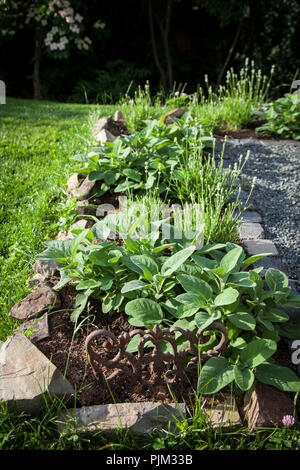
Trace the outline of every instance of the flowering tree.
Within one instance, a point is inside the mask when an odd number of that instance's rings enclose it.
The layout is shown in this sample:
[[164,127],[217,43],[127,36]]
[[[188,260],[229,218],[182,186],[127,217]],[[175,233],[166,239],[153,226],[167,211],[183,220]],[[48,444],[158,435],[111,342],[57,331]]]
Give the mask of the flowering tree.
[[[92,40],[85,34],[84,17],[74,8],[81,2],[73,0],[73,7],[69,0],[0,0],[0,39],[11,39],[18,30],[28,28],[32,29],[34,33],[34,62],[33,79],[34,99],[42,99],[40,72],[42,53],[48,53],[53,57],[59,59],[68,57],[73,44],[78,50],[87,51],[91,48]],[[98,19],[93,25],[95,30],[99,32],[105,28],[105,23]]]

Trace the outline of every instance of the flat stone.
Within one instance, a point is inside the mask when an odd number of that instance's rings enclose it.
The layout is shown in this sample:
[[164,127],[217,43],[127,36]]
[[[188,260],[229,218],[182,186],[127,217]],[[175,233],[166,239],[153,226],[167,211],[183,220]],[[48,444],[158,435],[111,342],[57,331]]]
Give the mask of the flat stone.
[[49,337],[49,332],[48,313],[45,313],[41,318],[28,320],[18,327],[15,332],[23,333],[27,335],[31,342],[36,343],[41,340]]
[[265,253],[269,253],[273,255],[274,256],[278,256],[279,254],[277,249],[273,242],[271,240],[263,239],[265,240],[259,239],[255,240],[244,240],[243,242],[243,246],[249,256],[257,255],[260,254]]
[[81,185],[77,189],[74,194],[74,196],[78,198],[80,200],[84,200],[89,198],[90,196],[90,194],[95,185],[96,181],[90,181],[87,176],[83,181]]
[[116,121],[122,120],[124,119],[123,114],[120,110],[116,110],[113,118],[115,122]]
[[112,118],[111,116],[107,116],[102,118],[95,123],[92,133],[93,137],[95,137],[104,129],[108,129],[112,122]]
[[78,173],[75,173],[68,179],[67,184],[67,192],[72,195],[74,194],[74,192],[78,186],[80,182],[79,180]]
[[[54,275],[57,270],[58,263],[54,260],[45,260],[39,259],[34,263],[33,268],[33,270],[44,277],[44,279],[49,279]],[[44,251],[48,251],[50,250],[46,250]]]
[[252,389],[246,392],[244,399],[244,416],[249,428],[275,426],[275,425],[282,426],[282,418],[286,415],[294,415],[294,405],[292,400],[283,392],[271,386],[256,381]]
[[262,222],[262,218],[260,214],[258,212],[251,210],[250,210],[243,212],[241,215],[241,221],[245,223],[260,223]]
[[70,240],[73,238],[71,237],[70,237],[67,231],[61,231],[56,235],[55,239],[58,240],[67,241],[65,240]]
[[42,275],[38,273],[36,273],[28,282],[30,287],[34,287],[39,285],[43,283],[45,281],[45,277]]
[[[164,121],[165,124],[168,125],[173,124],[174,120],[172,118],[180,119],[188,110],[179,108],[174,108],[168,112]],[[161,118],[160,116],[159,121]]]
[[22,300],[13,307],[9,315],[13,318],[20,321],[25,321],[25,320],[40,316],[43,312],[51,310],[54,308],[59,308],[61,303],[58,294],[54,292],[51,288],[45,286],[41,286],[36,288],[35,290]]
[[205,414],[209,422],[209,425],[214,428],[221,427],[233,427],[242,426],[242,423],[235,400],[235,399],[230,397],[226,395],[223,402],[221,403],[203,406],[202,410]]
[[101,145],[102,145],[106,142],[112,142],[117,138],[111,132],[106,129],[104,129],[98,133],[96,137],[97,142]]
[[71,226],[69,231],[68,234],[68,239],[72,239],[73,238],[73,234],[72,231],[78,229],[86,229],[89,223],[89,221],[85,219],[80,219]]
[[3,344],[0,351],[0,403],[6,402],[11,409],[15,404],[17,410],[21,412],[33,413],[38,412],[45,403],[45,399],[49,397],[66,395],[70,396],[74,394],[73,386],[64,378],[62,374],[38,349],[25,335],[18,333],[10,337]]
[[246,191],[242,190],[238,191],[235,191],[231,197],[230,198],[230,202],[235,202],[238,195],[239,195],[239,200],[241,208],[247,210],[247,211],[251,211],[255,210],[255,208],[254,204],[251,199],[251,196],[248,201],[249,194]]
[[242,223],[240,231],[240,236],[242,240],[246,240],[263,239],[265,238],[265,233],[262,226],[258,223]]
[[70,227],[70,231],[71,231],[75,229],[82,228],[86,228],[89,222],[89,221],[85,219],[81,219],[77,221]]
[[99,431],[111,433],[121,428],[129,429],[135,434],[145,434],[150,433],[157,429],[168,429],[168,421],[171,421],[171,429],[175,430],[175,419],[182,422],[186,413],[185,404],[161,404],[158,402],[139,402],[137,403],[127,403],[100,405],[64,410],[57,423],[59,430],[62,431],[68,426],[75,427],[76,432],[88,432]]
[[282,262],[280,258],[280,257],[273,256],[269,256],[259,260],[252,264],[253,268],[263,267],[263,269],[260,274],[260,275],[264,276],[266,271],[270,268],[277,269],[285,273],[285,274],[289,274],[287,268]]

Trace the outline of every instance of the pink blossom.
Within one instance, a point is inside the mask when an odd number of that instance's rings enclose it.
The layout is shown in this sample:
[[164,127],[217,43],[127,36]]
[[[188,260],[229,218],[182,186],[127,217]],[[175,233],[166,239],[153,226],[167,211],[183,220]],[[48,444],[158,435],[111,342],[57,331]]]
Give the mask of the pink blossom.
[[75,22],[73,17],[69,16],[65,16],[67,17],[65,19],[67,23],[74,23]]
[[82,17],[81,15],[77,13],[75,16],[75,20],[79,22],[80,23],[81,23],[83,19],[83,15]]
[[72,26],[70,26],[70,30],[75,33],[77,34],[80,33],[80,28],[76,25]]
[[295,423],[295,418],[291,415],[285,415],[282,420],[282,422],[284,426],[289,427],[293,426]]

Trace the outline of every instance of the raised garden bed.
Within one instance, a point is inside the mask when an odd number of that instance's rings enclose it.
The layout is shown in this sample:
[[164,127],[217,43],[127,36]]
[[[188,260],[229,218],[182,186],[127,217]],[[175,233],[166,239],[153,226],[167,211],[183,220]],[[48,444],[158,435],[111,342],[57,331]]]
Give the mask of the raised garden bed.
[[[136,327],[128,322],[128,317],[122,312],[111,315],[103,314],[100,306],[97,300],[91,300],[91,308],[88,312],[90,319],[83,323],[74,337],[74,323],[70,322],[70,312],[73,308],[77,291],[70,286],[65,286],[60,292],[60,303],[59,312],[54,312],[48,315],[50,335],[40,340],[35,340],[39,350],[65,375],[73,387],[77,389],[79,401],[82,406],[87,406],[103,404],[110,404],[112,399],[111,393],[117,403],[152,401],[161,401],[168,404],[172,403],[175,396],[178,401],[184,401],[193,405],[194,391],[197,386],[197,374],[190,376],[190,385],[182,384],[172,390],[174,396],[170,395],[168,387],[163,385],[156,386],[150,389],[138,383],[128,384],[126,377],[116,380],[110,391],[105,384],[97,383],[87,362],[86,351],[84,344],[88,334],[97,328],[108,329],[117,336],[125,331],[133,331]],[[240,243],[248,239],[265,238],[259,222],[250,220],[244,222],[241,233]],[[278,343],[277,354],[273,357],[281,366],[289,366],[289,357],[288,350],[283,341]],[[96,205],[106,203],[112,204],[116,203],[116,198],[107,193],[101,198],[94,198],[90,202]],[[105,357],[109,357],[111,353],[103,342],[99,344],[98,353]],[[51,277],[47,278],[47,284],[53,287],[60,281],[53,271]],[[242,415],[245,406],[242,395],[236,395],[239,409]],[[222,395],[216,395],[216,404],[222,403]],[[121,127],[116,125],[111,130],[120,128],[124,131],[123,123]],[[288,399],[286,410],[290,410],[291,403]],[[93,223],[89,221],[85,227],[90,227]],[[224,392],[230,392],[229,388],[225,388]],[[212,399],[209,395],[205,399]]]

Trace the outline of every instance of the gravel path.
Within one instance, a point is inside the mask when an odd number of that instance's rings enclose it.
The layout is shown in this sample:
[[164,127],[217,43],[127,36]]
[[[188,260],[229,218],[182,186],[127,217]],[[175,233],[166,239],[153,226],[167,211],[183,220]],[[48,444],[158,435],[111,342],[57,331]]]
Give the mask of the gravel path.
[[232,140],[228,139],[224,156],[224,163],[226,167],[236,161],[241,154],[245,155],[250,150],[250,156],[243,170],[242,181],[248,190],[252,178],[256,176],[256,183],[252,197],[254,205],[263,218],[263,225],[267,239],[272,240],[276,245],[280,253],[283,264],[287,267],[288,275],[291,280],[297,281],[295,286],[300,294],[300,142],[292,141],[259,140],[255,139]]

